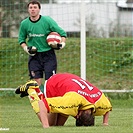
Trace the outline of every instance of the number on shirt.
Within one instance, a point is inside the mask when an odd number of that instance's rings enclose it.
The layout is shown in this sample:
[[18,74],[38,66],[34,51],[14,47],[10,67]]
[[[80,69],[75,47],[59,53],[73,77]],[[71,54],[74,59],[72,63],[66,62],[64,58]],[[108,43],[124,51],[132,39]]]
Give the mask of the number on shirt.
[[[84,81],[84,80],[80,79],[80,81],[77,80],[76,79],[72,79],[72,81],[73,81],[76,83],[81,87],[81,89],[85,89],[86,87],[87,86],[87,88],[91,91],[93,90],[93,87],[91,86],[88,83],[86,83],[86,81]],[[85,83],[83,84],[83,83]],[[86,84],[84,85],[84,84]],[[87,85],[85,86],[85,85]]]

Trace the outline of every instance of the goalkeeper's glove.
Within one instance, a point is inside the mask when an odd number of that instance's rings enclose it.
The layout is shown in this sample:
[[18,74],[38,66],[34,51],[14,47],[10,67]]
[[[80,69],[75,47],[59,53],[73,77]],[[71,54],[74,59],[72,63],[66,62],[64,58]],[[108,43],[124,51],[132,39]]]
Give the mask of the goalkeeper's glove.
[[61,49],[63,49],[65,46],[65,42],[62,42],[56,45]]
[[37,48],[33,46],[24,46],[23,48],[25,52],[29,54],[30,56],[34,56],[37,52]]
[[59,50],[64,48],[65,46],[65,42],[58,43],[55,41],[54,40],[54,44],[50,44],[52,45],[50,46],[56,50]]

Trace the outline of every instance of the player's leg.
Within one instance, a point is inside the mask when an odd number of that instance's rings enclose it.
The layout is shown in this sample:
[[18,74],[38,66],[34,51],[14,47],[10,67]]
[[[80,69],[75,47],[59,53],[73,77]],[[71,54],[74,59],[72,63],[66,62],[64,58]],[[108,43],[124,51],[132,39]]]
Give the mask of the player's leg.
[[28,65],[30,79],[35,79],[38,84],[41,91],[43,92],[43,88],[44,88],[42,85],[43,72],[44,70],[42,65],[41,62],[42,61],[41,56],[42,53],[38,53],[34,56],[29,58]]
[[49,124],[51,126],[56,126],[57,116],[57,114],[55,113],[49,113],[47,114],[48,118]]
[[[29,81],[25,84],[18,87],[15,92],[16,94],[20,94],[21,97],[22,93],[27,94],[24,96],[27,96],[28,94],[29,100],[33,109],[37,115],[43,126],[43,127],[47,128],[45,127],[49,127],[49,125],[47,115],[47,110],[43,102],[41,101],[45,98],[41,96],[45,96],[41,94],[44,94],[41,92],[37,83],[35,80],[31,80]],[[44,111],[46,112],[43,112]],[[44,116],[46,117],[43,117]]]
[[40,101],[40,97],[39,99],[38,95],[34,89],[28,89],[27,91],[29,95],[28,98],[29,96],[29,100],[32,106],[34,111],[36,112],[34,113],[39,113],[39,106],[38,102]]
[[63,126],[67,120],[68,118],[69,117],[61,114],[58,114],[57,117],[56,126]]
[[31,104],[33,108],[33,109],[37,115],[44,128],[48,128],[49,126],[49,124],[47,114],[47,109],[42,100],[40,100],[40,98],[38,96],[37,91],[36,93],[35,89],[31,88],[33,89],[29,88],[27,91],[29,95],[29,99]]
[[57,66],[57,61],[55,53],[53,49],[49,51],[47,51],[44,55],[44,60],[43,58],[44,62],[44,68],[45,76],[45,80],[49,79],[53,74],[56,74]]
[[16,94],[20,94],[20,97],[24,97],[29,95],[27,92],[27,91],[29,88],[35,90],[39,98],[42,100],[45,98],[44,94],[42,93],[39,87],[37,82],[34,80],[31,80],[27,81],[24,85],[20,85],[16,90],[15,92]]
[[35,90],[39,98],[42,100],[45,98],[44,93],[42,93],[39,87],[37,88],[35,88]]
[[[34,110],[36,111],[34,112],[39,112],[35,110],[39,110],[38,109],[38,102],[39,100],[43,100],[44,98],[44,94],[41,92],[37,83],[35,80],[29,80],[29,81],[24,84],[25,85],[21,85],[16,89],[15,93],[18,94],[20,94],[20,97],[28,96],[31,104],[32,105]],[[35,106],[35,109],[34,108]]]
[[49,123],[50,126],[63,126],[68,118],[69,117],[64,115],[64,117],[62,114],[56,113],[49,113],[47,114]]
[[54,113],[48,113],[47,116],[48,116],[49,126],[63,126],[68,118],[68,116],[64,116],[60,114]]
[[40,87],[42,83],[42,78],[34,78],[36,82],[37,82]]

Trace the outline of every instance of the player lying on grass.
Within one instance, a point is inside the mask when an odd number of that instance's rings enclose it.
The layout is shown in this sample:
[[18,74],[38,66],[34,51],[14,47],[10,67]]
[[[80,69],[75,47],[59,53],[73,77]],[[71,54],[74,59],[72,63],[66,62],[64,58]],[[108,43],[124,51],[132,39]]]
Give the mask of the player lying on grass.
[[[108,125],[108,122],[109,112],[112,108],[112,107],[109,101],[100,90],[88,82],[75,75],[67,73],[63,73],[65,74],[57,74],[53,76],[45,83],[45,87],[44,91],[45,93],[45,97],[52,97],[63,96],[63,95],[68,93],[69,92],[75,92],[83,97],[90,103],[94,104],[95,106],[96,112],[93,112],[93,115],[96,116],[103,115],[103,123],[104,125]],[[61,114],[57,114],[53,113],[55,114],[51,114],[48,116],[49,120],[49,124],[52,125],[63,125],[67,119],[67,117],[65,116],[59,115]],[[81,121],[82,121],[80,117],[80,120],[77,116],[76,123],[76,125],[79,126],[83,125]],[[24,95],[23,89],[21,88],[25,88],[25,86],[21,86],[19,87],[21,90],[21,95]],[[60,121],[60,122],[55,119],[56,118],[61,118]],[[33,87],[32,85],[32,88],[36,88],[38,87]],[[39,91],[36,93],[40,94]],[[93,123],[94,125],[94,122]],[[61,124],[58,124],[59,123]]]

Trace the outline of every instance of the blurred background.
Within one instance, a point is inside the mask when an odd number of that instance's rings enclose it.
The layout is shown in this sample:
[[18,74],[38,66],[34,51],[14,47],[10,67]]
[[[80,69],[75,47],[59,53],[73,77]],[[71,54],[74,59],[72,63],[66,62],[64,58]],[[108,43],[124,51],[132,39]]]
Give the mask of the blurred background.
[[[67,39],[65,48],[56,52],[58,63],[58,68],[57,72],[69,72],[80,76],[89,81],[100,89],[105,90],[124,90],[128,90],[132,91],[133,87],[133,38],[132,40],[133,32],[133,0],[67,0],[39,0],[41,4],[41,15],[51,16],[67,33]],[[19,45],[18,40],[18,31],[20,22],[28,16],[27,8],[27,4],[30,0],[0,0],[0,88],[6,90],[13,88],[15,88],[19,85],[25,83],[29,79],[28,74],[28,69],[27,64],[28,56]]]

